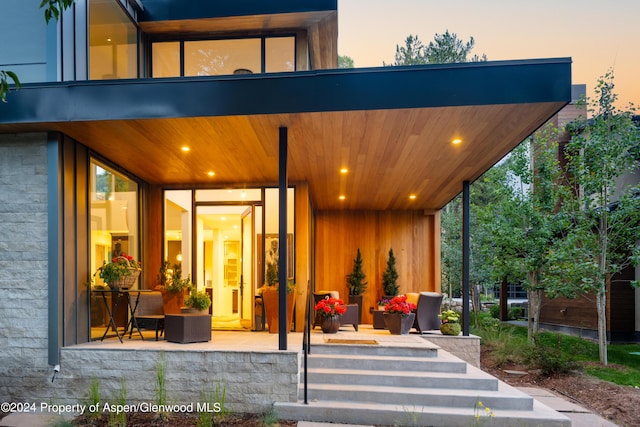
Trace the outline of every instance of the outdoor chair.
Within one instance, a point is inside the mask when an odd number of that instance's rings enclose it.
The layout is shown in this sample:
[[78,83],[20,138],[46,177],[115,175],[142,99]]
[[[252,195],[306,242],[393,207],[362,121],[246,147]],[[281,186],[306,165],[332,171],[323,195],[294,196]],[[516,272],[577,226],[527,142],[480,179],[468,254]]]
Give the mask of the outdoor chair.
[[341,316],[340,321],[340,326],[347,325],[352,325],[356,331],[358,331],[359,317],[359,306],[356,304],[346,304],[346,312]]
[[[156,336],[156,341],[158,341],[159,333],[161,337],[164,333],[165,319],[162,294],[156,291],[150,292],[141,292],[139,296],[138,306],[135,312],[135,320],[140,329],[151,329],[155,330]],[[131,338],[132,329],[129,333]]]
[[421,292],[418,294],[406,294],[409,301],[412,299],[417,297],[415,316],[413,327],[420,333],[431,330],[438,330],[441,322],[438,316],[440,313],[443,296],[442,294],[435,292]]

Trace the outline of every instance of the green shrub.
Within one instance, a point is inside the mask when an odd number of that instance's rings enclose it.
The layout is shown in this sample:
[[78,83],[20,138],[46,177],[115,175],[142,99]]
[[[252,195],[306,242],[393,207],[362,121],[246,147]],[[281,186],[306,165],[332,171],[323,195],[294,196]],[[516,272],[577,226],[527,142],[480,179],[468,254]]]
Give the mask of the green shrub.
[[499,304],[495,304],[491,306],[490,305],[489,312],[492,318],[499,319],[500,317],[500,308]]
[[556,347],[551,347],[541,344],[538,337],[534,337],[534,344],[526,354],[526,362],[530,367],[541,370],[543,375],[549,375],[567,372],[578,369],[579,366],[576,361],[571,358],[570,353],[567,353]]

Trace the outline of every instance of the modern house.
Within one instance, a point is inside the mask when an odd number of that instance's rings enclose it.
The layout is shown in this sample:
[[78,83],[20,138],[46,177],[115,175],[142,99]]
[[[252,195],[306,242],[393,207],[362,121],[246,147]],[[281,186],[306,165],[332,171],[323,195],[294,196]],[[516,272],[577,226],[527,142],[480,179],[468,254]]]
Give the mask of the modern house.
[[[561,58],[405,67],[337,69],[337,0],[188,2],[175,0],[78,0],[57,22],[46,26],[37,1],[12,0],[3,3],[2,39],[14,41],[0,45],[0,68],[17,72],[24,87],[10,92],[0,111],[0,287],[6,296],[0,304],[0,395],[7,400],[29,397],[52,398],[87,385],[50,379],[53,365],[88,378],[105,357],[133,364],[142,357],[131,350],[127,356],[76,350],[92,340],[92,325],[100,324],[99,304],[91,298],[89,282],[97,268],[119,250],[141,261],[140,289],[154,289],[163,260],[179,265],[200,289],[207,289],[213,297],[212,317],[248,330],[257,329],[255,298],[264,282],[266,251],[274,240],[279,243],[280,281],[290,278],[298,285],[295,329],[302,330],[307,294],[315,289],[332,289],[347,297],[346,277],[360,248],[369,285],[363,296],[363,324],[373,321],[369,309],[382,294],[381,279],[390,247],[395,252],[401,292],[440,291],[439,209],[571,101],[571,59]],[[295,398],[297,376],[289,375],[292,390],[284,398]],[[286,349],[287,336],[281,328],[281,350]],[[197,357],[182,350],[182,361]],[[263,400],[274,396],[257,392]]]

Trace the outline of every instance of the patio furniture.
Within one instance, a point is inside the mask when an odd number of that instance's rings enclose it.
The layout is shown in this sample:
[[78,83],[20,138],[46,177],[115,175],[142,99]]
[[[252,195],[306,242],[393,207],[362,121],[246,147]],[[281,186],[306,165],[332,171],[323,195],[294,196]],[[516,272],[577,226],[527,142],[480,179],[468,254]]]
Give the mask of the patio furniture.
[[165,339],[172,342],[183,343],[205,342],[211,340],[211,320],[212,316],[208,314],[167,314],[165,317]]
[[419,334],[431,330],[438,330],[441,322],[438,317],[443,297],[442,294],[435,292],[421,292],[418,294],[407,294],[408,301],[416,303],[411,300],[417,297],[417,307],[415,312],[416,314],[413,326]]
[[[91,290],[92,293],[101,294],[106,311],[109,317],[109,321],[101,340],[103,341],[110,329],[114,332],[122,344],[122,339],[126,334],[130,329],[130,339],[134,326],[143,340],[144,338],[136,321],[136,315],[141,294],[152,292],[148,290],[126,289],[113,289],[106,287],[96,287]],[[118,312],[118,307],[122,307],[123,304],[128,313],[129,319],[124,328],[124,330],[121,335],[115,318],[115,313]],[[111,295],[112,306],[111,308],[107,298],[107,294]],[[135,302],[132,304],[131,294],[136,294]]]
[[346,312],[340,316],[340,326],[347,325],[352,325],[356,331],[358,331],[359,317],[358,304],[346,304]]
[[165,326],[165,319],[162,292],[156,291],[152,291],[150,292],[140,293],[138,304],[135,314],[135,321],[131,323],[130,334],[130,338],[133,331],[134,324],[137,324],[139,329],[151,329],[155,330],[155,335],[156,341],[158,341],[158,337],[163,335]]

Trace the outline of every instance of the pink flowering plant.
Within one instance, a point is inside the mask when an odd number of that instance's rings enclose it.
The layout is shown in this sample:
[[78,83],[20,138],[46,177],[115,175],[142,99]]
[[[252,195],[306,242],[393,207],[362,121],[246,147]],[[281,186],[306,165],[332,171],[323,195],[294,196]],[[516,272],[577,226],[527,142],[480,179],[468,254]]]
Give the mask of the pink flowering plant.
[[316,304],[315,308],[315,312],[320,314],[321,318],[325,318],[337,315],[343,315],[346,311],[346,307],[341,299],[330,297],[325,297]]
[[401,296],[396,296],[386,303],[385,308],[385,313],[396,313],[404,315],[408,315],[416,309],[416,305],[407,301],[406,295],[399,295]]

